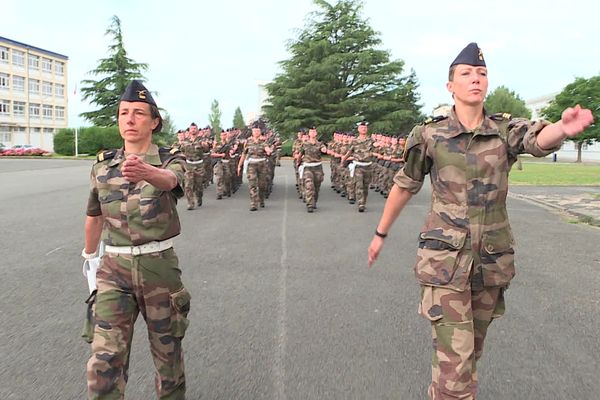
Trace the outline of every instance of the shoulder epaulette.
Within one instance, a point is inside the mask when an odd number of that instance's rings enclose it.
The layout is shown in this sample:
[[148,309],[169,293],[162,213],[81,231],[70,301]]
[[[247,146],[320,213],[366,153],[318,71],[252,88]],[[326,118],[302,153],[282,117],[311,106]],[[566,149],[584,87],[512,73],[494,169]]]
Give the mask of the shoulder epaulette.
[[489,116],[489,118],[495,121],[507,121],[512,119],[512,115],[509,113],[497,113]]
[[97,162],[100,162],[112,159],[116,155],[117,151],[118,150],[106,150],[108,151],[104,151],[97,154]]
[[438,116],[433,117],[429,117],[424,121],[424,125],[430,124],[431,123],[435,123],[444,120],[448,118],[448,116],[440,115]]

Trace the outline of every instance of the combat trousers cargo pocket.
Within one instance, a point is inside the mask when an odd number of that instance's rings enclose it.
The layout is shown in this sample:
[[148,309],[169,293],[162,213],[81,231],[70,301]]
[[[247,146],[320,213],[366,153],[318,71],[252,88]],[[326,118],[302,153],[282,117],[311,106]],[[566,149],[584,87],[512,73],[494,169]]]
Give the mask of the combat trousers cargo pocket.
[[432,286],[421,286],[421,300],[418,309],[418,313],[424,317],[432,322],[440,320],[443,316],[443,312],[441,304],[435,301]]
[[95,321],[96,296],[97,290],[94,290],[85,302],[87,303],[86,317],[84,321],[84,324],[81,336],[88,343],[92,343],[94,337]]
[[502,317],[505,313],[506,306],[504,297],[504,293],[506,289],[507,288],[501,288],[499,293],[497,302],[493,312],[491,318],[494,319]]
[[170,298],[172,311],[171,316],[171,330],[174,337],[182,338],[185,336],[185,332],[189,324],[189,320],[187,318],[190,308],[191,295],[189,293],[183,286],[179,291],[170,294]]

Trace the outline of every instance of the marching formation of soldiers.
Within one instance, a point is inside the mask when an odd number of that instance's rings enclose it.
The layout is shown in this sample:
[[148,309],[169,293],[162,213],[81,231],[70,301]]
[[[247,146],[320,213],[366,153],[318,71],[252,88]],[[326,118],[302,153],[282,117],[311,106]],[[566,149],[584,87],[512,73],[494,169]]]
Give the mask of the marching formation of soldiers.
[[325,145],[316,139],[316,127],[312,127],[308,132],[302,129],[298,133],[292,149],[296,174],[296,186],[299,198],[305,202],[309,213],[313,212],[316,207],[320,185],[323,180],[321,153],[325,153],[330,156],[331,184],[332,189],[353,204],[357,203],[359,212],[365,212],[369,187],[386,197],[391,189],[394,175],[401,167],[403,163],[404,138],[379,134],[368,135],[368,122],[363,121],[358,124],[358,137],[351,133],[335,132],[330,142]]
[[216,183],[216,190],[217,200],[231,197],[239,188],[242,182],[242,173],[247,174],[251,203],[250,211],[255,211],[260,207],[264,207],[264,203],[272,191],[275,166],[280,165],[281,146],[282,142],[277,134],[270,130],[263,121],[259,120],[252,125],[252,135],[248,138],[248,132],[235,128],[220,131],[219,139],[215,139],[210,126],[200,129],[193,122],[188,129],[177,133],[178,141],[173,146],[180,150],[186,158],[185,179],[185,195],[188,205],[188,210],[192,210],[202,205],[203,191],[212,183]]
[[[365,212],[369,188],[387,198],[393,184],[393,177],[403,164],[404,138],[379,134],[368,135],[368,122],[363,121],[357,124],[358,134],[339,132],[334,133],[331,141],[325,144],[319,140],[316,126],[298,132],[292,147],[298,197],[306,204],[307,212],[311,213],[316,210],[320,187],[324,179],[322,154],[326,154],[330,157],[331,188],[352,204],[356,204],[359,212]],[[218,140],[214,138],[210,126],[200,129],[193,122],[187,130],[178,132],[178,142],[174,145],[186,156],[185,191],[189,211],[202,205],[203,193],[210,183],[216,183],[216,195],[218,200],[230,197],[241,186],[243,174],[247,176],[250,199],[250,212],[265,207],[265,201],[272,192],[275,167],[280,165],[282,141],[261,119],[244,130],[233,128],[221,131]]]

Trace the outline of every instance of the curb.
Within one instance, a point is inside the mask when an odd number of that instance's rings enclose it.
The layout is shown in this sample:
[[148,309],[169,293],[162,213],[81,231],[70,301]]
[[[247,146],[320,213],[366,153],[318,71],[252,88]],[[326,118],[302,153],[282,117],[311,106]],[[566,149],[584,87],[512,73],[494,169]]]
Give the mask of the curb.
[[530,202],[539,205],[541,205],[547,208],[553,209],[577,218],[579,222],[582,222],[595,227],[600,227],[600,220],[588,215],[575,211],[569,209],[558,205],[525,195],[514,193],[509,192],[508,196],[513,198]]

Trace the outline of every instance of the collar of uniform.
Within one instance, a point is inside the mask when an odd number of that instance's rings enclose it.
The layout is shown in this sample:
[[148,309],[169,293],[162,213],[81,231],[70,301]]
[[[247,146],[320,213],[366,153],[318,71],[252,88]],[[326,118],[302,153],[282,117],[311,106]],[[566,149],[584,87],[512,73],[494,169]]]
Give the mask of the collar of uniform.
[[154,166],[160,166],[161,164],[158,147],[155,143],[151,143],[145,155],[144,160],[145,162]]
[[440,121],[442,123],[447,120],[448,126],[448,137],[455,137],[463,133],[472,133],[475,135],[480,135],[484,136],[493,135],[499,135],[499,129],[495,122],[488,117],[486,112],[484,108],[484,118],[482,124],[477,128],[473,130],[467,130],[460,122],[456,114],[454,107],[452,107],[451,111],[447,119]]

